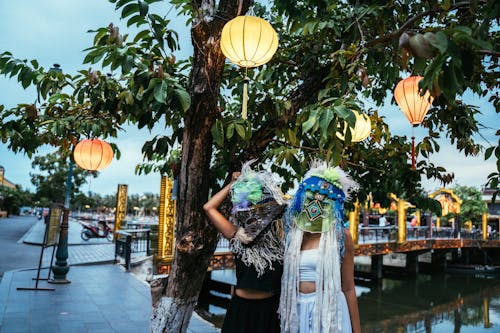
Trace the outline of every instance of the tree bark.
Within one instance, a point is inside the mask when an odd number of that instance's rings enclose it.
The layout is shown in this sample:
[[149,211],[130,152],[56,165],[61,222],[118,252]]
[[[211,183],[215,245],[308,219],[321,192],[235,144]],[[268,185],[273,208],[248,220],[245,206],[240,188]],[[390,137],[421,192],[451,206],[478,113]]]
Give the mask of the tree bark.
[[[153,312],[151,322],[152,332],[186,332],[193,311],[207,270],[210,258],[215,250],[218,238],[216,230],[206,218],[202,206],[208,200],[210,163],[212,156],[212,140],[210,129],[215,120],[219,115],[218,101],[225,58],[220,49],[220,38],[222,29],[225,23],[239,14],[248,10],[251,1],[245,0],[240,3],[228,0],[220,1],[216,8],[213,0],[191,1],[198,16],[193,22],[191,32],[194,49],[192,70],[190,80],[191,107],[184,117],[184,125],[181,166],[179,177],[179,189],[176,214],[176,249],[166,292]],[[214,16],[215,8],[220,9]]]

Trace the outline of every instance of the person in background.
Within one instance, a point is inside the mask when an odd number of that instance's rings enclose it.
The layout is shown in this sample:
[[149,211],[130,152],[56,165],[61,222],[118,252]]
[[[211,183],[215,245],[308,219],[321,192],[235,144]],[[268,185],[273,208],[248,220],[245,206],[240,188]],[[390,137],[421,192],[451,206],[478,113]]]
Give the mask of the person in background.
[[[286,207],[282,192],[277,185],[272,174],[266,171],[254,171],[249,167],[254,161],[249,161],[243,165],[241,173],[237,172],[232,174],[231,183],[218,192],[204,205],[204,209],[209,219],[224,237],[230,240],[230,248],[234,255],[236,267],[236,286],[230,302],[222,328],[222,333],[255,333],[280,332],[278,311],[282,272],[284,247],[281,217]],[[233,207],[231,217],[227,218],[219,212],[218,207],[230,194]]]
[[386,217],[385,219],[385,214],[382,214],[380,218],[379,219],[379,226],[384,227],[388,224]]
[[354,245],[349,230],[344,222],[343,205],[351,189],[357,188],[357,184],[353,181],[339,168],[329,168],[323,163],[315,161],[301,182],[288,211],[285,213],[287,230],[284,266],[280,304],[281,331],[287,333],[303,333],[360,332],[360,322],[354,280]]

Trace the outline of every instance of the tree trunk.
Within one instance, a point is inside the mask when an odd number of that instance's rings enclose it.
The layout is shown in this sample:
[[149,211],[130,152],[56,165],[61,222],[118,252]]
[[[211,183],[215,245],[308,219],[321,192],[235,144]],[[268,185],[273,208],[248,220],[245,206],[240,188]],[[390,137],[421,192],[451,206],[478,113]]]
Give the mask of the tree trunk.
[[194,49],[193,64],[190,80],[191,107],[184,117],[184,125],[181,166],[179,178],[179,189],[177,205],[176,230],[176,249],[165,295],[161,299],[157,307],[153,309],[151,328],[153,332],[186,332],[190,319],[198,298],[209,262],[217,244],[217,231],[207,220],[202,207],[208,198],[210,162],[212,157],[212,140],[210,129],[219,114],[218,101],[221,80],[225,59],[221,51],[219,42],[222,28],[227,21],[234,17],[242,10],[247,11],[250,3],[244,0],[239,9],[236,1],[219,1],[219,12],[215,16],[213,1],[205,1],[192,1],[193,9],[200,15],[194,22],[191,30]]

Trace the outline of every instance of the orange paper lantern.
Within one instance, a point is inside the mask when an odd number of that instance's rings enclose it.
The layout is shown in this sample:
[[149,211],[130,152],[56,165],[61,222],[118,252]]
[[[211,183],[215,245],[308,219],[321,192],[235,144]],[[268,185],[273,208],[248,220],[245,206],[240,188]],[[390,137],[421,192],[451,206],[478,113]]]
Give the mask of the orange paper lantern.
[[[423,120],[428,111],[430,106],[433,102],[433,98],[428,90],[422,96],[420,93],[418,84],[423,77],[419,76],[411,76],[400,81],[397,85],[394,91],[394,96],[397,103],[413,127],[419,125]],[[416,170],[415,161],[415,150],[414,137],[412,133],[412,169]]]
[[423,96],[420,95],[418,84],[423,77],[419,76],[411,76],[400,81],[397,85],[394,91],[394,96],[397,103],[409,121],[413,125],[419,125],[423,120],[429,109],[429,108],[433,101],[433,98],[427,90]]
[[97,139],[85,139],[77,144],[74,151],[74,159],[76,164],[83,169],[88,170],[94,171],[98,171],[103,169],[107,167],[111,162],[114,155],[111,146],[107,142]]

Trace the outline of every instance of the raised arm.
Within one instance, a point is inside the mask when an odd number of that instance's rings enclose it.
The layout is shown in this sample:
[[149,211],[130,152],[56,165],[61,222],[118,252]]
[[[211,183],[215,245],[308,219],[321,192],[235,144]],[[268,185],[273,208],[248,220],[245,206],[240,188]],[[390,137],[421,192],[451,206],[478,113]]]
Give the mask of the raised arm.
[[350,233],[348,229],[345,229],[345,253],[344,257],[342,261],[341,270],[342,290],[345,295],[349,311],[351,322],[352,329],[352,333],[361,333],[360,322],[359,313],[355,289],[354,276],[354,246],[352,238]]
[[208,202],[204,204],[203,208],[209,219],[223,236],[228,239],[233,238],[238,228],[232,224],[229,220],[218,211],[218,208],[220,205],[228,195],[232,184],[238,177],[240,174],[240,172],[234,172],[232,175],[231,182],[213,196]]

